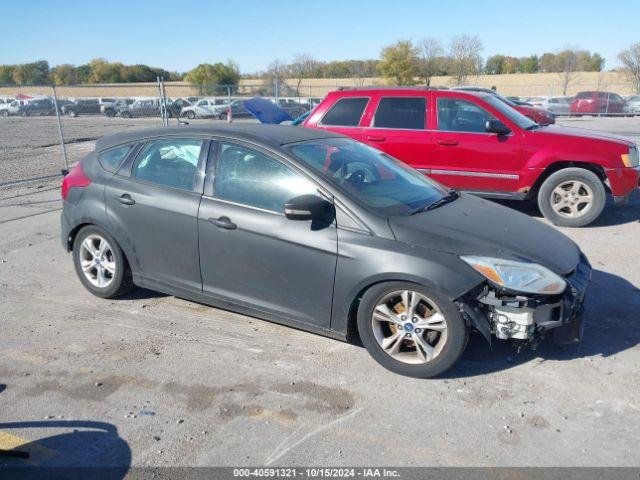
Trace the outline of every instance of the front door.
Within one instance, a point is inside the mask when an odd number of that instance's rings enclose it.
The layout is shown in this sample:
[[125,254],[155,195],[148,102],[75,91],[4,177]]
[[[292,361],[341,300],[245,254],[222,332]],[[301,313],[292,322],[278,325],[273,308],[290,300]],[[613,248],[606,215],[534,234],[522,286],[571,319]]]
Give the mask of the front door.
[[428,167],[422,171],[443,184],[456,189],[474,191],[513,192],[517,190],[523,161],[522,147],[520,137],[514,134],[500,136],[485,130],[486,121],[496,117],[479,105],[468,100],[444,96],[438,96],[436,100],[437,125],[433,135],[433,144]]
[[129,176],[115,175],[105,188],[105,201],[108,218],[119,238],[126,243],[125,249],[131,253],[132,268],[145,278],[166,284],[201,291],[201,285],[198,254],[197,214],[201,196],[201,181],[198,182],[199,172],[202,172],[206,156],[203,146],[206,142],[200,139],[188,138],[166,138],[148,141],[134,161]]
[[200,260],[204,292],[223,299],[271,313],[323,327],[329,327],[337,253],[337,237],[335,225],[314,228],[310,222],[289,220],[283,214],[284,202],[298,195],[317,192],[316,186],[300,172],[264,151],[241,144],[221,142],[215,173],[214,195],[204,195],[198,217]]

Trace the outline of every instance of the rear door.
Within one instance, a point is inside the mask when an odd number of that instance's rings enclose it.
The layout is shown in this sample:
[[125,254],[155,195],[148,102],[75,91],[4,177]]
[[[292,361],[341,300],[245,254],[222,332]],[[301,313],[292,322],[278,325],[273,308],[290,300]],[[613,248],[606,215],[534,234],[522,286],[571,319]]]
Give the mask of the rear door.
[[499,136],[493,133],[488,133],[485,128],[486,121],[490,119],[505,120],[489,111],[487,107],[474,99],[448,95],[444,92],[435,92],[434,120],[435,124],[434,137],[435,144],[429,159],[429,167],[422,171],[445,185],[457,189],[472,191],[501,193],[513,192],[517,190],[523,162],[522,141],[521,136],[513,134]]
[[128,160],[105,187],[105,201],[108,218],[120,238],[127,243],[127,250],[134,253],[131,261],[136,263],[131,266],[145,278],[165,284],[200,291],[201,285],[198,252],[197,214],[201,199],[206,152],[209,141],[201,138],[179,138],[168,137],[149,140],[135,158]]
[[369,125],[364,128],[362,141],[406,163],[415,168],[426,168],[429,164],[429,153],[432,147],[433,135],[427,128],[427,117],[429,96],[428,92],[421,92],[416,94],[382,95],[375,99],[374,113]]
[[328,328],[330,321],[334,279],[337,256],[337,235],[335,225],[317,226],[310,222],[289,220],[284,215],[284,203],[295,196],[307,193],[318,193],[317,186],[304,174],[271,153],[245,143],[220,140],[218,164],[207,172],[207,184],[198,216],[200,260],[204,292],[213,296],[268,313]]

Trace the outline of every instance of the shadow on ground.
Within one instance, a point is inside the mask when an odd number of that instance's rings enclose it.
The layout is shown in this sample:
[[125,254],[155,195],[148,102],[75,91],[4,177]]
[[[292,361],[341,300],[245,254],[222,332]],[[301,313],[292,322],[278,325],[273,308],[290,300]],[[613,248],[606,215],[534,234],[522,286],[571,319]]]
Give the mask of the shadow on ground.
[[[125,478],[130,467],[132,456],[129,445],[119,435],[115,426],[108,423],[89,421],[33,421],[0,423],[0,430],[10,434],[15,430],[32,438],[44,435],[39,439],[0,454],[0,469],[12,479],[32,478],[62,479],[95,478],[110,480],[119,480]],[[29,458],[16,458],[27,453]]]
[[470,377],[508,369],[536,358],[560,361],[599,355],[605,357],[617,354],[640,343],[640,290],[621,277],[602,271],[594,270],[591,284],[588,291],[585,312],[585,328],[583,341],[579,344],[564,346],[559,346],[552,343],[550,338],[543,340],[535,351],[529,349],[518,354],[508,341],[500,341],[493,338],[492,348],[480,334],[472,334],[464,354],[458,363],[444,375],[448,378]]
[[[615,206],[611,197],[607,199],[607,203],[603,212],[589,227],[600,227],[620,225],[637,222],[640,222],[640,193],[637,189],[632,195],[628,203],[623,206]],[[535,202],[531,201],[493,200],[497,203],[535,218],[543,218]]]

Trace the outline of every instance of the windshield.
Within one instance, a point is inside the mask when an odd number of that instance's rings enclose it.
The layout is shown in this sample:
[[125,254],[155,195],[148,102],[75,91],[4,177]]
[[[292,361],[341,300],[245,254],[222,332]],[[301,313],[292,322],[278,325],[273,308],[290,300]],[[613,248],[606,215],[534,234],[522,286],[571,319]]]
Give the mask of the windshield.
[[291,144],[287,147],[292,154],[346,194],[365,207],[385,216],[407,215],[421,208],[426,207],[447,195],[446,189],[403,163],[377,150],[348,138],[325,138]]
[[511,121],[523,129],[528,129],[537,126],[537,124],[516,110],[494,95],[489,95],[484,97],[485,101],[498,110]]

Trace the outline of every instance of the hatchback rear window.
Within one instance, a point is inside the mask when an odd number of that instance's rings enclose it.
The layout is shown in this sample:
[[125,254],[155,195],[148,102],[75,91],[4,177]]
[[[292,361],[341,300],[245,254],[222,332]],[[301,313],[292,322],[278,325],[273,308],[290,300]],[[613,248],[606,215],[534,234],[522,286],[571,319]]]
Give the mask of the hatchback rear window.
[[402,129],[421,130],[425,129],[426,101],[425,97],[411,97],[407,98],[393,97],[382,97],[377,108],[374,120],[374,126],[378,128]]
[[369,99],[363,97],[361,98],[343,98],[334,104],[324,116],[321,123],[322,125],[335,126],[358,126]]

